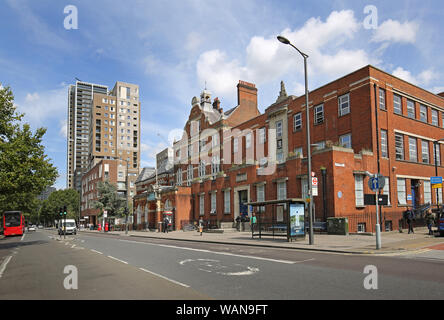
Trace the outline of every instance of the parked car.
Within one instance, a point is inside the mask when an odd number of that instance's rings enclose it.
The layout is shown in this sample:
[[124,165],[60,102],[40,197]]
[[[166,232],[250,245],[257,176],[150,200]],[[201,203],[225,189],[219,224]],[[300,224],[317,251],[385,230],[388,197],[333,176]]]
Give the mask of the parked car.
[[440,216],[438,220],[438,229],[440,236],[444,236],[444,211]]
[[32,226],[28,226],[28,232],[32,231],[36,231],[36,226],[34,225],[30,225]]

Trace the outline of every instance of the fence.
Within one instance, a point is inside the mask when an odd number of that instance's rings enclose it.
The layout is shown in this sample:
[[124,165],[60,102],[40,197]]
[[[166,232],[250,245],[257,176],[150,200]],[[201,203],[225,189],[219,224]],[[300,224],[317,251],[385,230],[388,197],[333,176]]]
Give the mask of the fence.
[[[350,233],[360,233],[369,232],[373,233],[376,231],[375,226],[377,221],[376,217],[376,213],[364,213],[360,214],[354,214],[350,215],[344,214],[342,217],[348,218],[349,230]],[[402,229],[407,229],[407,224],[403,216],[403,212],[387,212],[383,211],[380,215],[380,225],[382,231],[392,231]],[[426,226],[425,220],[423,216],[418,215],[414,222],[414,227],[421,227]]]

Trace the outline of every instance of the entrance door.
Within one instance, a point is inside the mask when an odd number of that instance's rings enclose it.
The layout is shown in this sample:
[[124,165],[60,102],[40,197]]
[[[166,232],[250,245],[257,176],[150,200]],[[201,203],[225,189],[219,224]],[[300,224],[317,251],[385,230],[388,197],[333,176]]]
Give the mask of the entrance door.
[[412,179],[411,181],[411,185],[412,203],[412,207],[415,209],[419,204],[420,206],[420,193],[419,188],[420,184],[419,180],[415,179]]
[[247,190],[241,190],[243,191],[238,191],[239,199],[239,212],[241,217],[243,216],[247,216],[248,214],[248,207],[246,204],[248,201],[248,195]]

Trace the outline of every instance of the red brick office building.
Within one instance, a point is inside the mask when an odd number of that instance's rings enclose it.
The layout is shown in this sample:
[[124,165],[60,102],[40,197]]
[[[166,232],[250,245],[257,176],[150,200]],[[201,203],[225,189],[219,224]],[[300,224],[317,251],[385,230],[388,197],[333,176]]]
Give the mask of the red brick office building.
[[[372,193],[367,184],[366,172],[374,173],[378,171],[378,158],[381,173],[385,178],[386,185],[381,192],[388,195],[389,205],[382,206],[381,223],[384,231],[397,229],[404,209],[426,203],[442,203],[442,189],[433,189],[430,183],[430,177],[435,175],[434,141],[444,138],[444,98],[413,85],[371,66],[367,66],[310,92],[309,98],[311,142],[316,145],[312,147],[312,170],[318,178],[318,195],[314,197],[315,219],[322,222],[328,217],[349,217],[350,232],[363,231],[374,231],[375,217],[375,206],[364,206],[364,194]],[[257,90],[253,84],[241,81],[238,85],[238,106],[224,113],[217,98],[211,101],[211,94],[206,90],[202,92],[200,100],[193,98],[189,119],[184,128],[184,137],[174,145],[175,171],[175,183],[170,183],[175,190],[182,193],[189,209],[188,215],[181,213],[182,220],[197,220],[201,217],[221,227],[231,227],[237,216],[250,213],[246,211],[245,202],[307,197],[306,121],[305,96],[287,96],[283,83],[277,100],[261,114],[257,108]],[[438,177],[444,174],[441,161],[442,151],[438,142],[437,147]],[[283,220],[283,210],[277,210],[274,219]],[[176,208],[173,198],[170,207]],[[161,197],[160,204],[167,198]]]

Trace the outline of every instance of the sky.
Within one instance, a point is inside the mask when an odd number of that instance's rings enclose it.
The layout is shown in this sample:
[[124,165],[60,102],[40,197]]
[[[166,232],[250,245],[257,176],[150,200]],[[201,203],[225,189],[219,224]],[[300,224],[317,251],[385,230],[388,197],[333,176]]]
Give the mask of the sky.
[[124,1],[104,0],[0,0],[0,84],[13,90],[18,111],[25,113],[25,120],[32,128],[47,127],[43,143],[47,154],[60,173],[55,186],[60,189],[66,188],[66,128],[68,97],[68,86],[78,78],[84,81],[106,85],[111,90],[117,80],[140,85],[141,115],[141,167],[154,166],[155,154],[171,144],[175,132],[182,130],[189,114],[192,98],[199,95],[206,85],[213,98],[218,97],[225,111],[235,106],[237,102],[236,84],[241,80],[254,83],[258,89],[258,108],[262,112],[277,99],[281,81],[285,82],[287,94],[298,96],[304,94],[304,76],[303,59],[294,49],[277,41],[277,35],[283,35],[308,56],[309,90],[313,90],[327,83],[369,64],[434,93],[444,92],[444,61],[443,56],[444,4],[441,0],[431,1],[383,1],[335,0],[331,1],[273,0],[128,0]]

